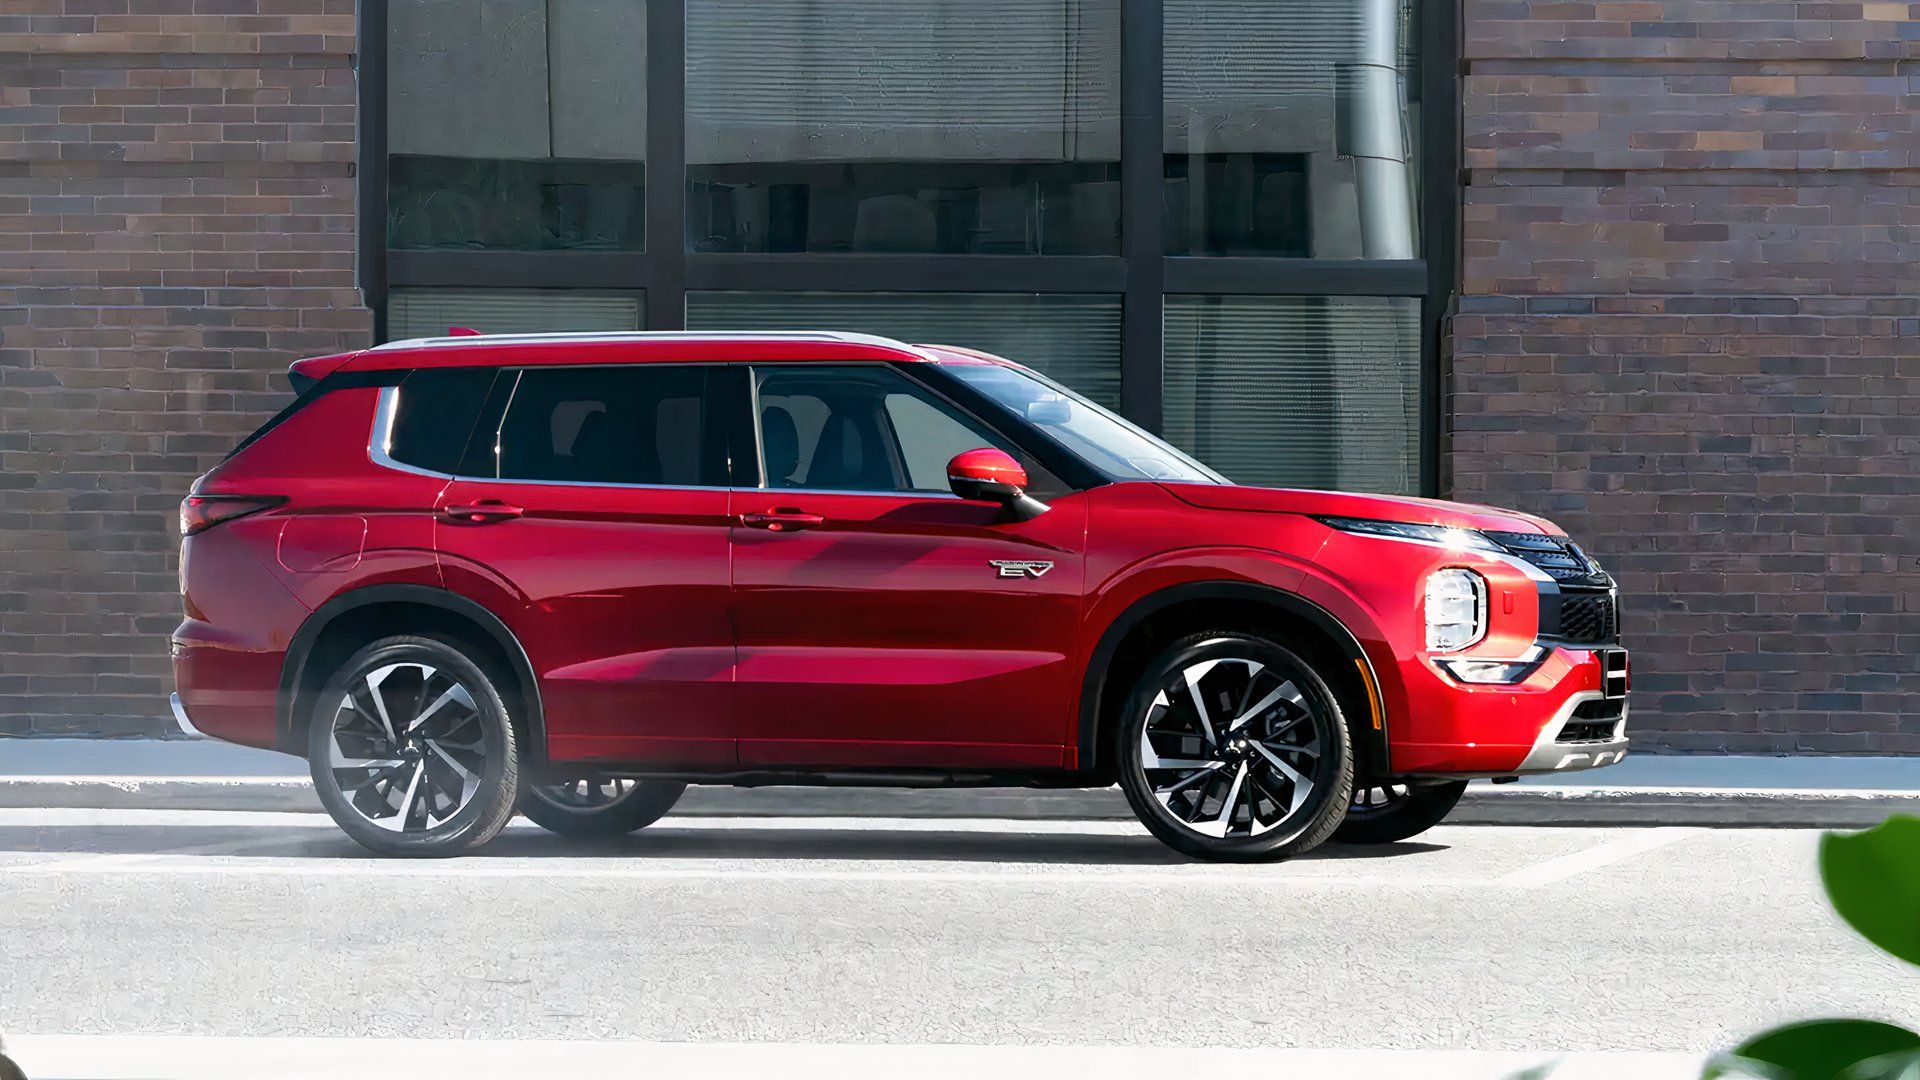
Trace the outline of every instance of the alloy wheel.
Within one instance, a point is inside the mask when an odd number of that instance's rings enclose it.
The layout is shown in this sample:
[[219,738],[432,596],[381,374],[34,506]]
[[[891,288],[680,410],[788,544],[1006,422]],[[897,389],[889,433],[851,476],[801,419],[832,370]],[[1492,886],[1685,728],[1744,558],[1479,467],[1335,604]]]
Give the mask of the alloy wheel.
[[1140,736],[1140,762],[1150,790],[1172,821],[1200,835],[1225,839],[1258,837],[1293,820],[1315,791],[1328,716],[1286,671],[1246,658],[1213,658],[1194,662],[1171,674],[1152,700]]
[[1367,787],[1356,786],[1348,817],[1363,817],[1390,812],[1405,804],[1411,796],[1412,788],[1405,784],[1386,784]]
[[468,807],[480,786],[492,740],[471,690],[445,669],[424,662],[410,661],[375,667],[349,689],[334,713],[328,746],[328,766],[345,802],[371,826],[397,833],[419,833],[440,827]]
[[638,782],[630,779],[606,778],[579,778],[558,784],[533,786],[528,790],[532,796],[559,809],[578,814],[596,813],[616,806],[638,789]]

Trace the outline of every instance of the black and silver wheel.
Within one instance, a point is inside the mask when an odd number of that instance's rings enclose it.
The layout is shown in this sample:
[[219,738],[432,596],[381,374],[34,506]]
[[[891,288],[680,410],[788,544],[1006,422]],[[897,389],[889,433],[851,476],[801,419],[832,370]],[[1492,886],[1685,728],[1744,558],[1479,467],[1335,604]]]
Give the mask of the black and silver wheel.
[[358,843],[381,853],[429,856],[455,855],[475,850],[495,836],[511,816],[518,779],[518,749],[508,710],[494,676],[452,643],[428,637],[398,636],[380,640],[360,650],[329,679],[314,707],[309,726],[309,761],[318,797],[339,826]]
[[1356,785],[1346,818],[1334,834],[1336,842],[1356,844],[1382,844],[1403,841],[1426,831],[1441,822],[1459,801],[1467,786],[1467,781],[1444,781],[1417,785],[1404,782],[1372,783],[1366,786]]
[[1122,788],[1138,817],[1159,839],[1187,855],[1218,860],[1261,861],[1289,858],[1319,845],[1334,831],[1351,798],[1352,764],[1349,734],[1334,694],[1304,660],[1272,642],[1243,633],[1222,631],[1194,635],[1174,644],[1151,663],[1128,698],[1117,735]]
[[520,812],[544,828],[561,835],[583,839],[598,839],[622,835],[649,826],[670,811],[685,790],[686,784],[666,781],[584,777],[556,784],[529,786],[521,797]]

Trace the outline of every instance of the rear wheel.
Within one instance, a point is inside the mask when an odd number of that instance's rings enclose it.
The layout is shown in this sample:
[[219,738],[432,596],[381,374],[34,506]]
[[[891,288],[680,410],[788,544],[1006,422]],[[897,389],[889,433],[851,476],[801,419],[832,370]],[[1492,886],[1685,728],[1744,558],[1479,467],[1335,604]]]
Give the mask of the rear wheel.
[[520,812],[540,826],[563,836],[581,839],[611,838],[651,825],[671,810],[685,790],[686,784],[662,781],[586,777],[552,785],[529,786],[520,801]]
[[1349,734],[1334,693],[1304,659],[1271,641],[1242,632],[1219,631],[1193,635],[1173,644],[1149,664],[1128,699],[1116,735],[1122,789],[1144,825],[1166,844],[1192,857],[1234,861],[1272,861],[1299,855],[1323,842],[1338,825],[1351,797],[1353,767]]
[[339,827],[360,844],[387,855],[448,856],[474,851],[494,837],[510,818],[518,785],[518,745],[498,678],[451,640],[409,635],[384,638],[361,649],[334,673],[313,705],[308,734],[309,763],[318,796]]
[[1334,835],[1336,842],[1356,844],[1379,844],[1399,842],[1420,834],[1440,823],[1456,805],[1467,787],[1467,781],[1452,781],[1417,786],[1401,783],[1386,783],[1356,788],[1346,818]]

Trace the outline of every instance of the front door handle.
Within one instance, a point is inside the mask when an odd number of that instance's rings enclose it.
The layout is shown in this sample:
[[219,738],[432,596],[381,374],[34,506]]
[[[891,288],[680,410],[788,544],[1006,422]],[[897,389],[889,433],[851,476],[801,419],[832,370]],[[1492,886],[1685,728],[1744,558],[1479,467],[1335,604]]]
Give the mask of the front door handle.
[[740,516],[740,523],[746,527],[764,529],[776,532],[797,531],[822,525],[825,521],[823,516],[785,508],[764,512],[748,513]]
[[463,505],[450,505],[442,508],[441,513],[447,518],[465,523],[484,524],[500,522],[521,517],[524,512],[523,508],[497,500],[483,500]]

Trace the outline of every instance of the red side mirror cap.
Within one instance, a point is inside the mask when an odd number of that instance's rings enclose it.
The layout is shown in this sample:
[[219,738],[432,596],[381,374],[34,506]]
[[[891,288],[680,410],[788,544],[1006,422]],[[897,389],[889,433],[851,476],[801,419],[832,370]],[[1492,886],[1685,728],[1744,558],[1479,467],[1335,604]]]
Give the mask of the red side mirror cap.
[[1016,494],[1028,486],[1028,476],[1018,462],[1005,452],[991,448],[980,448],[963,452],[950,460],[947,471],[950,483],[963,498],[982,498],[1001,501],[996,495],[969,495],[961,492],[958,486],[964,483],[970,486],[989,485],[1013,489]]

